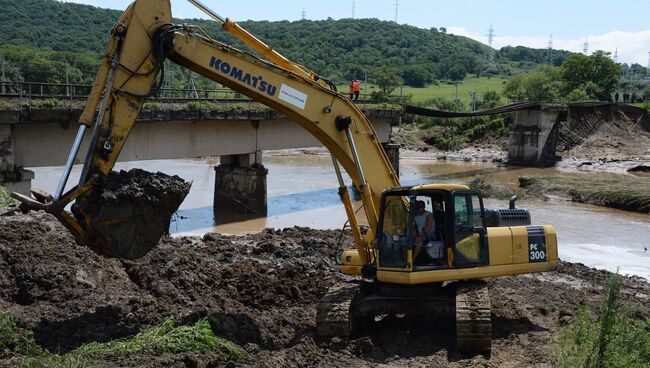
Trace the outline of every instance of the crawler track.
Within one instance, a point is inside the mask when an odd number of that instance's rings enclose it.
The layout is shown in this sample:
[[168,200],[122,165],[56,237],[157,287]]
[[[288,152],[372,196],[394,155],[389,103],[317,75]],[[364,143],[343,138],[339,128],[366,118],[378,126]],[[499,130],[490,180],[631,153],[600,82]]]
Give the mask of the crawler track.
[[352,327],[350,311],[351,304],[359,288],[357,284],[346,284],[348,283],[334,286],[328,290],[327,294],[321,299],[317,307],[316,320],[317,332],[317,336],[324,338],[338,337],[348,339],[352,332]]
[[487,284],[482,281],[473,281],[471,282],[459,282],[456,288],[456,329],[457,347],[459,351],[466,352],[487,352],[491,350],[492,327],[490,303]]

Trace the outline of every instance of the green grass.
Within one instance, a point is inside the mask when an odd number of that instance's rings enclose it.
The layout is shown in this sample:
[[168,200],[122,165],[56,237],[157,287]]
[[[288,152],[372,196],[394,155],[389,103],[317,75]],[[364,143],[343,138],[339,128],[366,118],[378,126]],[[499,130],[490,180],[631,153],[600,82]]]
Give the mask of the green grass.
[[573,322],[559,331],[557,343],[555,349],[555,358],[561,367],[599,368],[604,367],[619,368],[638,368],[650,366],[650,320],[643,322],[636,321],[630,318],[630,313],[621,306],[619,299],[621,280],[621,276],[617,274],[609,278],[598,317],[593,314],[586,306],[582,306]]
[[[456,97],[456,85],[450,81],[437,81],[423,88],[419,88],[407,86],[397,87],[391,94],[391,96],[402,96],[408,100],[408,102],[417,104],[422,103],[435,98],[442,98],[446,100],[454,100]],[[481,98],[484,93],[491,90],[496,92],[501,95],[506,78],[500,77],[482,77],[478,78],[474,77],[469,77],[458,83],[458,98],[464,105],[469,106],[472,100],[470,93],[475,89]],[[362,90],[361,93],[366,97],[373,92],[378,92],[379,88],[370,83],[367,87],[363,82],[361,85]],[[337,86],[339,92],[346,94],[348,90],[348,85]],[[506,99],[502,97],[502,104],[507,103]]]
[[0,209],[3,209],[10,206],[17,205],[18,203],[19,202],[12,198],[8,190],[0,185]]
[[[480,97],[486,92],[492,90],[502,95],[503,86],[506,79],[499,77],[490,77],[492,78],[483,77],[477,78],[473,77],[469,77],[458,83],[458,99],[466,105],[469,106],[472,100],[470,93],[475,89]],[[451,82],[439,82],[438,85],[433,84],[423,88],[417,88],[405,86],[401,92],[405,95],[411,95],[414,103],[424,102],[431,99],[438,98],[443,98],[448,100],[452,100],[456,99],[456,86]],[[399,95],[399,89],[392,93]],[[505,103],[505,98],[502,97],[502,103]]]
[[0,311],[0,359],[6,359],[13,358],[12,363],[20,362],[23,367],[69,368],[94,366],[94,362],[104,362],[121,358],[131,358],[179,354],[186,353],[208,354],[223,361],[239,360],[246,357],[246,352],[238,346],[214,335],[211,324],[220,323],[210,317],[201,319],[192,326],[177,326],[174,319],[169,319],[161,324],[134,336],[104,343],[92,343],[84,345],[64,355],[57,355],[51,354],[40,347],[35,341],[31,332],[17,327],[15,318],[10,312]]
[[596,205],[644,213],[650,213],[650,179],[628,175],[616,175],[598,174],[600,175],[580,176],[534,177],[520,177],[520,187],[527,189],[527,196],[541,195],[549,193],[558,193],[570,196],[574,201]]

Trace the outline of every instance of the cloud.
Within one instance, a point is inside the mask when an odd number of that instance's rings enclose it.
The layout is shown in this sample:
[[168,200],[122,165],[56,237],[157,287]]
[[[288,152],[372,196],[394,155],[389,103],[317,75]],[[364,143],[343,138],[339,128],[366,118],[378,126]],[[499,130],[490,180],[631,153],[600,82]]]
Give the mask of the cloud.
[[[650,51],[650,30],[635,32],[614,31],[601,35],[590,35],[586,38],[589,44],[589,53],[598,50],[604,50],[613,54],[618,50],[618,61],[625,63],[637,63],[646,66],[648,61],[648,51]],[[493,47],[498,48],[506,46],[524,46],[534,48],[548,48],[549,36],[496,36],[493,41]],[[553,48],[577,52],[582,52],[585,38],[557,38],[553,37]],[[462,27],[447,27],[448,33],[467,37],[486,44],[487,42],[486,36],[473,33],[468,31]]]

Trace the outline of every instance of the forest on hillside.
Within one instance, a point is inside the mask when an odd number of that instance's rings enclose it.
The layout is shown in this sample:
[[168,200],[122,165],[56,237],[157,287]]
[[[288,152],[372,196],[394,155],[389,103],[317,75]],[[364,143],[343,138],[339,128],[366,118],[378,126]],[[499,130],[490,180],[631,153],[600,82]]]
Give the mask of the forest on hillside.
[[[372,77],[377,68],[386,68],[400,76],[406,85],[422,87],[434,80],[462,80],[467,75],[513,75],[533,68],[544,60],[548,51],[517,47],[507,47],[500,50],[492,50],[477,41],[447,33],[444,29],[425,29],[374,19],[329,19],[320,21],[242,21],[241,25],[291,59],[338,83],[355,78]],[[73,3],[64,3],[53,0],[0,0],[0,57],[5,67],[5,79],[21,81],[88,83],[92,80],[111,28],[122,11],[105,9]],[[221,30],[215,22],[196,19],[178,19],[178,23],[189,23],[199,25],[216,38],[241,48],[246,47]],[[571,53],[553,50],[553,61],[558,66]],[[186,80],[186,73],[175,67],[171,72],[178,84]]]

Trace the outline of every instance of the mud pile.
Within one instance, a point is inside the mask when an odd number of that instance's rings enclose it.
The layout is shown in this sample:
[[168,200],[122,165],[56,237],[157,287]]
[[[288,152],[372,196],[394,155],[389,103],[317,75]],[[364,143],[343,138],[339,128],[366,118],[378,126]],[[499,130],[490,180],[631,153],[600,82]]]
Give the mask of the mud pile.
[[[32,330],[38,343],[53,352],[65,352],[92,341],[108,341],[140,332],[173,316],[183,323],[192,323],[202,316],[211,315],[219,321],[215,333],[236,342],[248,352],[250,358],[234,366],[276,367],[281,366],[306,367],[318,366],[336,367],[388,365],[393,366],[461,367],[478,365],[487,367],[549,365],[553,335],[560,326],[569,322],[582,302],[597,307],[601,291],[608,274],[576,264],[563,263],[559,271],[543,274],[493,279],[489,281],[493,306],[494,338],[492,357],[458,355],[453,348],[453,321],[441,321],[388,317],[374,323],[360,336],[350,341],[319,341],[315,336],[315,305],[329,287],[344,280],[338,272],[337,259],[341,249],[352,246],[349,234],[344,235],[342,244],[338,244],[339,232],[293,228],[243,236],[208,234],[203,237],[163,238],[156,248],[140,259],[127,261],[103,257],[77,244],[54,218],[44,213],[0,217],[0,308],[13,311],[22,327]],[[650,283],[638,278],[625,278],[622,289],[622,302],[638,311],[636,317],[641,319],[650,317]],[[185,367],[188,356],[144,356],[133,360],[98,362],[98,366]],[[191,360],[201,365],[224,365],[194,354]]]
[[562,125],[558,139],[558,150],[563,151],[570,156],[617,159],[623,159],[646,155],[650,156],[650,151],[646,151],[650,144],[650,118],[644,109],[623,105],[605,105],[599,106],[583,105],[571,105],[570,110],[570,116],[568,121]]
[[112,172],[102,180],[101,189],[87,198],[78,200],[71,210],[83,225],[88,221],[92,226],[84,243],[93,249],[108,256],[132,259],[141,257],[154,248],[161,236],[168,232],[171,218],[189,192],[191,184],[176,176],[170,176],[159,172],[154,174],[140,169],[133,169],[129,171]]

